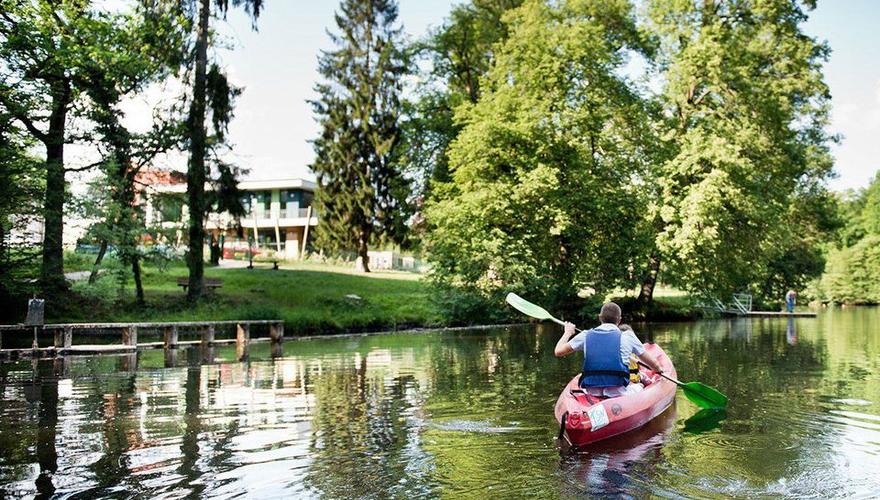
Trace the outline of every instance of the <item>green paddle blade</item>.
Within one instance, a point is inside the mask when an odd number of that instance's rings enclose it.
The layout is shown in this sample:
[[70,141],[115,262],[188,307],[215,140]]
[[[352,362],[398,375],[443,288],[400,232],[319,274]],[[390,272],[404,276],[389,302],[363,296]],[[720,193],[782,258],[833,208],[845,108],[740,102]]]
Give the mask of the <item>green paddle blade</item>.
[[726,396],[710,386],[697,382],[688,382],[681,385],[686,397],[695,404],[701,408],[714,409],[722,409],[727,407],[728,399]]
[[549,312],[542,308],[526,300],[511,292],[506,297],[506,302],[513,307],[524,314],[537,319],[546,320],[556,320]]

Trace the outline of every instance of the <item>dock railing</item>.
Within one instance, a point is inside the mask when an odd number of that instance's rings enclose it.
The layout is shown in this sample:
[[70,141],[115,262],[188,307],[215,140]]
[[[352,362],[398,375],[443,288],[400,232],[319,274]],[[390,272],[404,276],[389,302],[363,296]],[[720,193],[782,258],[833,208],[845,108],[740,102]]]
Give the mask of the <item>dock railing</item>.
[[[16,331],[28,332],[34,328],[26,324],[9,325],[0,325],[0,354],[9,355],[35,355],[44,356],[74,354],[117,353],[156,348],[173,349],[183,345],[201,345],[205,347],[215,345],[236,343],[239,360],[246,358],[248,344],[255,341],[270,341],[274,344],[283,342],[284,336],[284,320],[232,320],[228,321],[155,322],[47,324],[39,327],[42,332],[49,331],[53,332],[53,346],[33,349],[22,348],[12,349],[2,348],[3,332]],[[119,331],[121,344],[73,345],[73,334],[75,330],[92,331]],[[162,341],[138,343],[138,330],[162,331]],[[215,334],[218,328],[234,326],[236,333],[235,339],[215,339]],[[251,328],[255,325],[268,325],[269,338],[251,339]],[[182,330],[187,331],[195,330],[200,334],[200,340],[192,341],[179,341],[179,335]]]

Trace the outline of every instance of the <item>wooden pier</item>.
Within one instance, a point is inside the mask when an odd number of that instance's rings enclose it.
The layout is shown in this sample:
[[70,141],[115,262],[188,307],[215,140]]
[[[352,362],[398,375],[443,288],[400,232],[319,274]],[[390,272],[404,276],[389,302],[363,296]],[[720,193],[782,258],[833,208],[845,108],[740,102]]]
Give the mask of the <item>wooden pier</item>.
[[[237,359],[242,360],[247,358],[249,344],[253,342],[272,342],[273,346],[282,342],[284,338],[284,320],[237,320],[231,321],[159,322],[119,323],[87,323],[49,324],[36,327],[41,333],[48,331],[53,332],[53,347],[2,349],[3,332],[13,331],[32,332],[35,327],[23,324],[13,325],[0,325],[0,360],[19,357],[47,357],[71,355],[100,354],[121,354],[132,353],[138,350],[163,348],[167,351],[183,346],[199,345],[204,348],[226,344],[236,344]],[[73,344],[73,332],[78,331],[111,331],[119,333],[121,344]],[[162,333],[162,341],[138,343],[138,330],[158,331]],[[236,337],[231,339],[215,339],[215,333],[219,328],[235,326]],[[250,330],[253,325],[268,325],[269,337],[251,338]],[[198,333],[200,340],[179,341],[179,336],[181,331]],[[272,352],[280,352],[279,348]]]
[[742,317],[781,317],[785,318],[806,317],[812,318],[817,316],[817,312],[793,312],[791,313],[783,311],[751,311],[729,310],[724,310],[723,314]]

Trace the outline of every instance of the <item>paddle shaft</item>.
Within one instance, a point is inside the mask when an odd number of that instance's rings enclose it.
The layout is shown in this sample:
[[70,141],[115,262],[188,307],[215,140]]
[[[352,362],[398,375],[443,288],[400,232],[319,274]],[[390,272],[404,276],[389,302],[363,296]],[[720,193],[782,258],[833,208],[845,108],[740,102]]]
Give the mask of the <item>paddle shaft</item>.
[[[664,374],[664,373],[657,372],[660,376],[684,388],[686,388],[685,384]],[[647,368],[653,371],[653,369],[645,363],[639,359],[638,364]]]

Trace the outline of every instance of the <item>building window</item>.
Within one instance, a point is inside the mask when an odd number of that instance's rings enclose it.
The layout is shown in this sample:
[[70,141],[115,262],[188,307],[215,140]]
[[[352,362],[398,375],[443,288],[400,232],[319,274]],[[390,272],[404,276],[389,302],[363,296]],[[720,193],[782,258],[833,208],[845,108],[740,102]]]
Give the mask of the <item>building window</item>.
[[182,219],[182,211],[184,203],[182,196],[174,194],[158,194],[156,198],[157,211],[159,216],[159,222],[180,222]]

